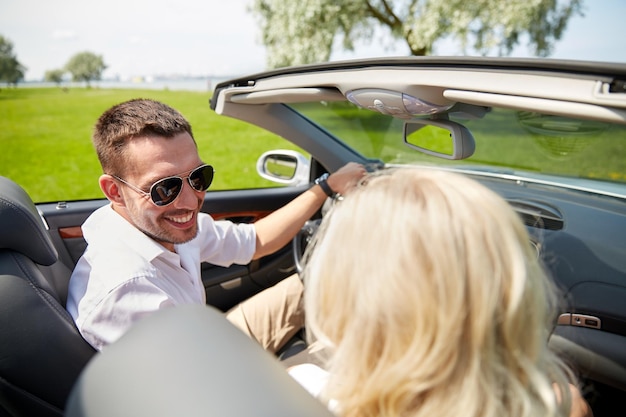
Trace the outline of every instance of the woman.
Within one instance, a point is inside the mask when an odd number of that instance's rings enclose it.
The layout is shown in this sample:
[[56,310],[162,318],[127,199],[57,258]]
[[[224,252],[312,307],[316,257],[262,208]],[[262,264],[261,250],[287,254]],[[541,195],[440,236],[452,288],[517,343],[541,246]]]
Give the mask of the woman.
[[[458,174],[433,170],[405,169],[370,177],[365,184],[353,191],[326,216],[318,233],[304,271],[307,328],[326,353],[324,381],[319,397],[330,404],[333,411],[344,417],[454,416],[475,417],[504,417],[590,415],[590,410],[576,388],[573,373],[548,349],[547,340],[555,321],[556,293],[542,266],[520,219],[502,198],[477,182]],[[299,380],[302,368],[296,367],[290,371]]]

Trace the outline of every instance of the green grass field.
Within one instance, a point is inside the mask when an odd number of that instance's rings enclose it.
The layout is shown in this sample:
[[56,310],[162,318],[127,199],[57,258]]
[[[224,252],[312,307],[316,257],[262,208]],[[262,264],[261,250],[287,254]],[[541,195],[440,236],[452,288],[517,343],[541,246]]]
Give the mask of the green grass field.
[[279,148],[298,149],[287,141],[252,125],[215,114],[209,107],[210,93],[184,91],[77,88],[63,90],[59,88],[3,88],[0,92],[0,175],[8,177],[22,185],[36,202],[103,198],[97,182],[101,169],[91,142],[91,131],[98,117],[110,106],[129,99],[140,97],[160,100],[179,110],[190,122],[203,160],[215,166],[216,174],[212,189],[235,189],[277,186],[277,184],[263,179],[254,173],[258,156],[266,150]]

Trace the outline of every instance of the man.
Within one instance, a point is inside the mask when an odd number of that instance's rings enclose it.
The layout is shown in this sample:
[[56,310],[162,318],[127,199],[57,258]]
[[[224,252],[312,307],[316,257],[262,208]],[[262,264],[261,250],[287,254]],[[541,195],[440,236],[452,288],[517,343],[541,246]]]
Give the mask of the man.
[[[213,168],[200,159],[190,124],[179,112],[162,103],[151,100],[137,99],[113,106],[99,118],[92,138],[104,173],[98,183],[111,203],[93,213],[83,225],[83,233],[88,245],[71,276],[67,307],[84,338],[98,350],[118,339],[137,320],[162,308],[189,303],[206,303],[199,264],[204,261],[223,266],[243,264],[272,253],[286,245],[325,201],[329,188],[334,192],[345,193],[366,173],[364,167],[354,163],[348,164],[283,207],[253,224],[238,225],[225,221],[215,221],[208,215],[200,212],[205,194],[213,179]],[[229,320],[271,352],[275,352],[303,326],[303,314],[301,306],[302,284],[297,276],[292,276],[235,307],[226,314]]]

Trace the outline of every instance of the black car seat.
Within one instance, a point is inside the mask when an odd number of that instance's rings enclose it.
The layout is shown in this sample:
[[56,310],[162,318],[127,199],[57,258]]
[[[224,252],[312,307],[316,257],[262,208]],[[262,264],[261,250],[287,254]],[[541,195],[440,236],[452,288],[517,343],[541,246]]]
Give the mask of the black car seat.
[[80,372],[96,351],[82,338],[71,317],[63,307],[71,270],[58,262],[58,255],[44,224],[32,200],[22,188],[8,178],[0,177],[0,416],[62,416],[68,396]]

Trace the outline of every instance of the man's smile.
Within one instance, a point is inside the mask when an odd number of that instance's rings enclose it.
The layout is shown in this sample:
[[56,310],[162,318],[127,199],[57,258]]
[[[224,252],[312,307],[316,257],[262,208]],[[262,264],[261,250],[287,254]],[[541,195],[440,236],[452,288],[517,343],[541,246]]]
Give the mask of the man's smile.
[[170,215],[164,216],[165,219],[172,222],[179,224],[183,224],[188,222],[192,220],[194,216],[194,212],[188,212],[188,213],[180,215]]

